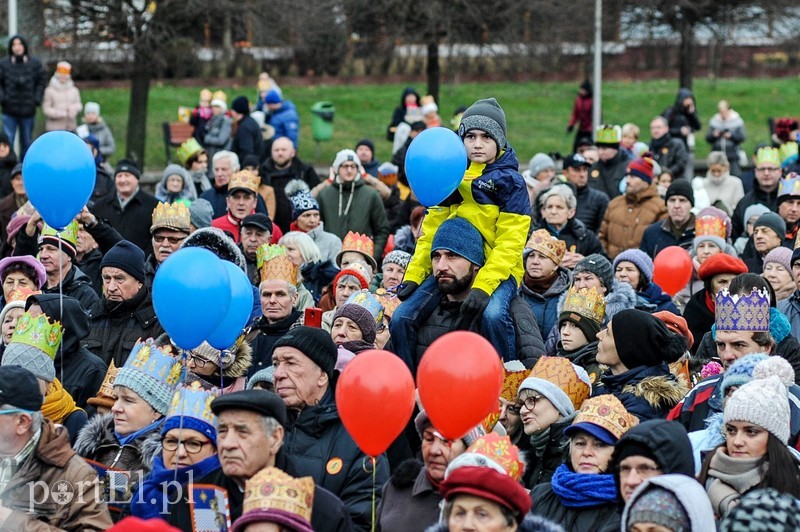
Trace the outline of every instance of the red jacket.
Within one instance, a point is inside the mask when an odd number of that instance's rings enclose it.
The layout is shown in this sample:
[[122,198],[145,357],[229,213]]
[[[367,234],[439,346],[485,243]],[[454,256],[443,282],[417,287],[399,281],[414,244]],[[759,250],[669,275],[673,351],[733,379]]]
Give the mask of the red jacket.
[[578,129],[582,132],[592,133],[592,119],[593,99],[591,96],[587,97],[582,97],[578,96],[575,100],[571,117],[569,123],[569,127],[579,124]]

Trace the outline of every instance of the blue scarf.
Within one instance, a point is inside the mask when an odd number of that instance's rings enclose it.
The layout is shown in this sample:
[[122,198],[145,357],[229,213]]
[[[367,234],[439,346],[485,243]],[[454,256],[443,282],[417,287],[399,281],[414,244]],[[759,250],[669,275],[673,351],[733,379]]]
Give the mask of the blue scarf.
[[155,458],[151,472],[141,485],[141,491],[133,494],[131,499],[130,510],[132,515],[144,519],[165,517],[159,512],[168,511],[167,501],[174,501],[177,490],[177,486],[172,481],[177,481],[181,486],[185,486],[190,479],[194,482],[198,479],[220,468],[220,463],[216,454],[193,465],[175,470],[166,468],[160,455]]
[[127,435],[121,435],[114,430],[114,434],[119,444],[123,446],[129,443],[138,437],[142,435],[150,432],[156,429],[164,422],[164,418],[160,418],[149,425],[137,431]]
[[613,475],[609,474],[585,474],[572,472],[565,464],[561,464],[556,470],[551,480],[552,489],[563,505],[569,508],[588,508],[617,502],[617,492]]

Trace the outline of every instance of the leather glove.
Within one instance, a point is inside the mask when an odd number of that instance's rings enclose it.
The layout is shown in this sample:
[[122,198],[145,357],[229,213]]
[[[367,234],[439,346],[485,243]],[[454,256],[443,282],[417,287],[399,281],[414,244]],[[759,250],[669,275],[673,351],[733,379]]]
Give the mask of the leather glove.
[[419,286],[416,282],[410,281],[403,284],[402,289],[398,291],[397,296],[400,301],[404,301],[409,298],[418,287]]
[[480,289],[473,288],[461,306],[461,315],[470,314],[479,314],[485,309],[489,302],[490,296]]
[[573,129],[574,131],[574,126],[567,126],[566,131],[567,134],[572,133]]

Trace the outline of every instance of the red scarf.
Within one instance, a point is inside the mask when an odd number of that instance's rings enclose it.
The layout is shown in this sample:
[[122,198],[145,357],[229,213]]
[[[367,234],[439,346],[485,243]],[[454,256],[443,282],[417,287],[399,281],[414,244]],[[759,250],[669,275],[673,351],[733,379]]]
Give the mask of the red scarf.
[[290,231],[299,231],[304,233],[308,232],[301,229],[297,226],[296,222],[291,222],[290,225]]
[[705,293],[705,303],[707,307],[712,314],[715,314],[715,300],[707,290]]

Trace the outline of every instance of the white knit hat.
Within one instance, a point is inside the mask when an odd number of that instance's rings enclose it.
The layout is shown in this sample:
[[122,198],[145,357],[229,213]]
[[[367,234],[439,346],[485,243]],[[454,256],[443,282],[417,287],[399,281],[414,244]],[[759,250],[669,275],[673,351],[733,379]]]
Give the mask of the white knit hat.
[[784,359],[778,356],[772,356],[755,366],[752,380],[735,391],[727,401],[724,407],[724,422],[737,421],[744,421],[758,425],[774,435],[784,444],[788,442],[790,434],[790,408],[788,398],[788,388],[794,381],[794,372],[790,364]]

